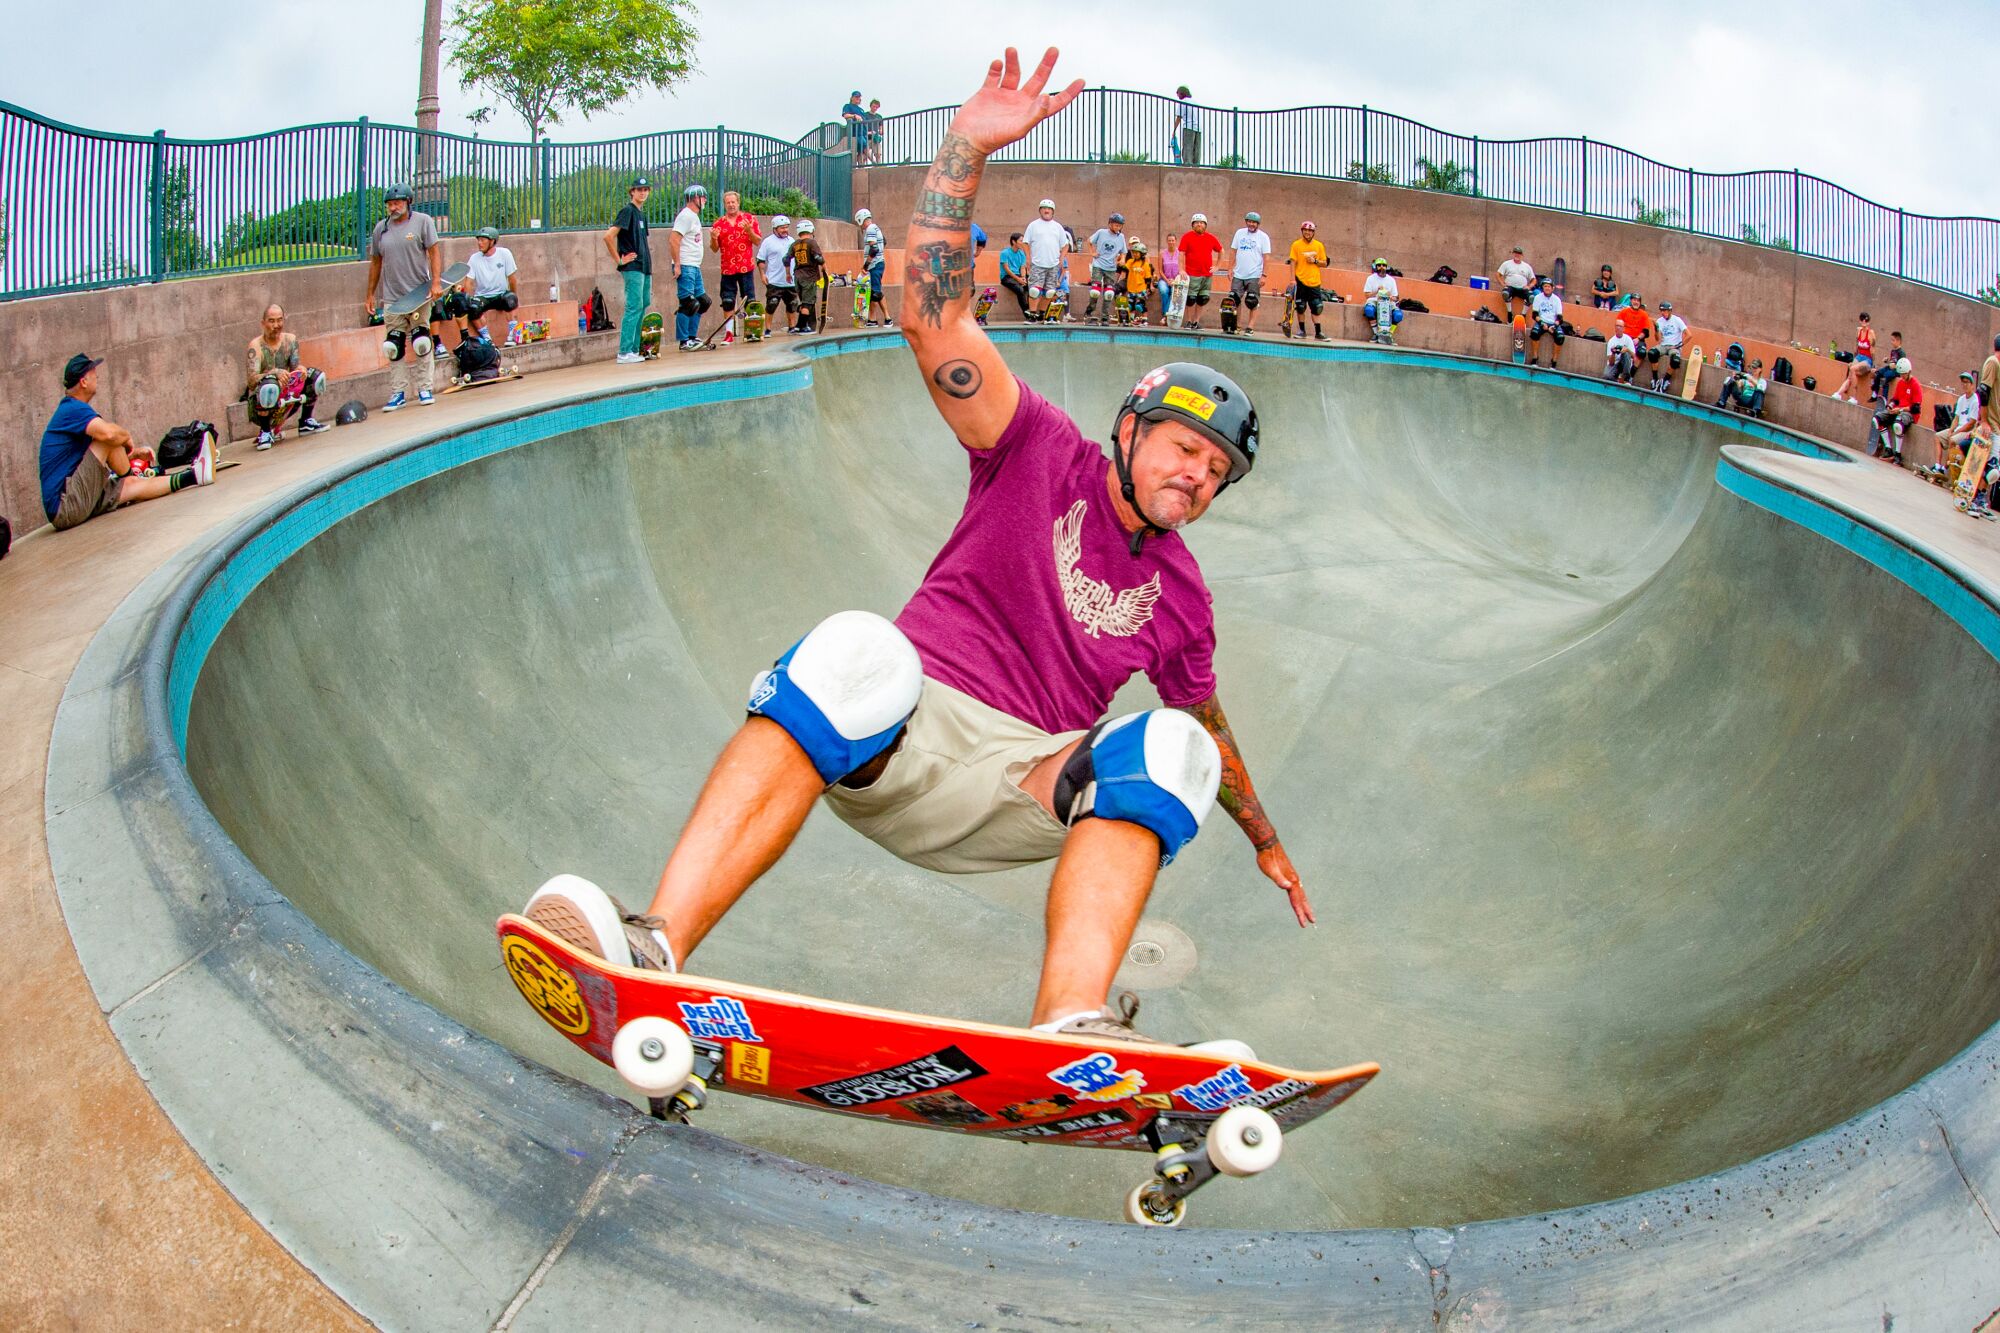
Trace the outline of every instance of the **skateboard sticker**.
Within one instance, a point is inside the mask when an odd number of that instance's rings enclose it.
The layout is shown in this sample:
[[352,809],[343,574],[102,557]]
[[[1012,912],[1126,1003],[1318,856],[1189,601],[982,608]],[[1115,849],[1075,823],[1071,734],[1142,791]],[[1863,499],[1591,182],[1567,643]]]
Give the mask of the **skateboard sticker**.
[[534,1009],[559,1030],[574,1035],[582,1035],[589,1030],[590,1018],[574,976],[551,960],[536,944],[517,935],[505,939],[503,950],[506,966],[518,989]]
[[1159,1093],[1140,1093],[1133,1098],[1135,1103],[1148,1109],[1157,1110],[1170,1110],[1172,1105],[1171,1095]]
[[1061,1121],[994,1131],[993,1137],[1020,1139],[1050,1137],[1123,1125],[1130,1122],[1131,1116],[1120,1108],[1112,1107]]
[[1199,1082],[1175,1088],[1173,1093],[1195,1109],[1202,1111],[1221,1111],[1236,1102],[1251,1097],[1253,1090],[1240,1066],[1234,1064]]
[[737,1042],[730,1045],[728,1065],[729,1077],[733,1082],[763,1086],[768,1085],[770,1076],[770,1053],[765,1047]]
[[1105,1053],[1099,1052],[1050,1071],[1048,1077],[1089,1101],[1108,1102],[1128,1099],[1145,1087],[1144,1076],[1138,1070],[1119,1070],[1117,1058]]
[[968,1127],[986,1123],[993,1118],[953,1091],[940,1091],[910,1098],[900,1104],[930,1123],[956,1127]]
[[757,1034],[744,1005],[732,997],[712,996],[708,1003],[680,1001],[678,1005],[683,1017],[682,1025],[692,1038],[760,1043],[764,1040]]
[[891,1068],[798,1089],[800,1094],[835,1109],[854,1108],[936,1089],[983,1076],[987,1071],[955,1045]]
[[1074,1099],[1064,1094],[1054,1094],[1048,1097],[1032,1101],[1021,1102],[1000,1108],[999,1115],[1010,1122],[1019,1123],[1064,1112],[1076,1104]]

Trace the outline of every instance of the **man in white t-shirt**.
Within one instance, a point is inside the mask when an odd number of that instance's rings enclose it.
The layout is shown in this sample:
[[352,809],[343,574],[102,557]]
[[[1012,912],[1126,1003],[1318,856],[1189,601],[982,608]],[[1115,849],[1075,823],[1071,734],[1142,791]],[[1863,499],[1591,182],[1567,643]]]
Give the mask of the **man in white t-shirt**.
[[1605,378],[1617,383],[1631,384],[1636,373],[1638,354],[1637,345],[1629,334],[1614,325],[1614,334],[1606,341],[1606,361]]
[[1548,367],[1554,369],[1566,336],[1563,326],[1563,301],[1554,292],[1552,278],[1542,277],[1539,283],[1539,289],[1531,299],[1530,344],[1528,364],[1538,365],[1541,341],[1545,336],[1551,339]]
[[1945,474],[1949,468],[1961,462],[1968,449],[1981,412],[1976,376],[1968,371],[1960,374],[1962,392],[1954,402],[1951,422],[1947,430],[1936,437],[1940,459],[1927,470],[1936,473]]
[[1363,282],[1363,316],[1373,328],[1378,317],[1378,301],[1389,303],[1391,328],[1403,321],[1398,285],[1386,258],[1379,257],[1373,261],[1369,276]]
[[[799,295],[793,270],[791,222],[787,215],[779,214],[771,218],[772,234],[764,238],[755,253],[755,259],[764,269],[766,316],[769,328],[775,329],[789,328],[796,320],[799,307]],[[782,324],[778,321],[781,303],[792,317]]]
[[[891,323],[886,311],[886,303],[884,295],[887,251],[885,235],[868,208],[856,210],[854,221],[859,233],[863,267],[869,284],[866,323],[868,327],[886,326]],[[879,309],[880,319],[874,318]]]
[[675,323],[676,339],[681,351],[700,349],[700,317],[711,304],[704,288],[701,267],[705,251],[704,232],[700,211],[706,202],[706,189],[699,184],[691,184],[684,190],[684,205],[671,225],[677,241],[670,247],[678,302]]
[[1509,323],[1517,313],[1514,303],[1519,302],[1521,308],[1518,313],[1526,313],[1530,307],[1533,292],[1536,285],[1536,276],[1532,267],[1525,261],[1523,248],[1517,245],[1512,248],[1510,259],[1500,264],[1497,275],[1501,281],[1502,313]]
[[1044,198],[1038,205],[1038,216],[1024,228],[1023,239],[1029,258],[1027,283],[1030,296],[1030,319],[1042,319],[1051,299],[1061,287],[1066,254],[1072,249],[1071,233],[1055,218],[1055,206],[1052,200]]
[[1230,289],[1243,313],[1238,325],[1239,331],[1246,334],[1254,333],[1255,318],[1260,301],[1266,258],[1272,250],[1269,234],[1262,230],[1260,215],[1253,210],[1244,214],[1244,225],[1236,232],[1232,242],[1234,257]]
[[468,277],[459,284],[451,309],[459,317],[462,330],[491,342],[490,332],[485,325],[485,316],[493,311],[504,314],[518,308],[517,264],[509,249],[499,244],[499,231],[488,226],[476,233],[475,250],[467,257]]
[[1651,387],[1654,391],[1667,392],[1672,388],[1672,372],[1681,368],[1683,361],[1683,348],[1688,331],[1688,323],[1673,313],[1673,302],[1661,301],[1659,308],[1660,313],[1655,323],[1659,341],[1645,353],[1651,366]]

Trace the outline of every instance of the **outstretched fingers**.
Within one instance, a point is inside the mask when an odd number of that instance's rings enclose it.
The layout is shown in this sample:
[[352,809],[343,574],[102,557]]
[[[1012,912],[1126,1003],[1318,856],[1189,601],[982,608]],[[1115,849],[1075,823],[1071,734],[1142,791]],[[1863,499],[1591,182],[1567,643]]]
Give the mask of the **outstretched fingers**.
[[1012,89],[1018,87],[1020,79],[1019,70],[1019,59],[1017,49],[1010,46],[1005,48],[1004,61],[1004,73],[1000,86],[1005,89]]
[[1053,71],[1059,53],[1057,48],[1051,46],[1046,51],[1039,64],[1021,90],[1031,96],[1041,95]]
[[989,89],[997,88],[1002,86],[1004,67],[1001,59],[996,58],[990,62],[989,69],[985,85]]
[[1046,97],[1044,117],[1053,116],[1073,101],[1084,90],[1085,84],[1080,77],[1059,93]]

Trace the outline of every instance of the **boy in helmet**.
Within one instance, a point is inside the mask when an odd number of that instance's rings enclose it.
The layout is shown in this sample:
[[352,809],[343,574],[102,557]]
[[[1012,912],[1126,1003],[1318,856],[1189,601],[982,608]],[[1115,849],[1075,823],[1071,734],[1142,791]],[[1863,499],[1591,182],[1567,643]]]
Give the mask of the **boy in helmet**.
[[1143,240],[1132,238],[1128,243],[1126,252],[1119,262],[1118,281],[1126,297],[1127,305],[1133,322],[1143,325],[1147,323],[1148,297],[1157,278],[1157,271],[1148,258],[1147,248]]
[[788,215],[778,214],[771,219],[772,234],[760,244],[756,257],[764,269],[766,313],[774,332],[778,327],[779,310],[781,303],[792,315],[795,324],[799,309],[799,292],[793,267],[792,250],[794,239],[790,233],[791,223]]
[[1551,341],[1548,368],[1554,369],[1566,336],[1563,327],[1563,302],[1555,293],[1552,278],[1545,276],[1538,281],[1538,288],[1531,300],[1531,318],[1529,332],[1530,346],[1529,365],[1539,364],[1541,341],[1546,335]]
[[[621,964],[674,971],[786,847],[822,800],[847,824],[910,863],[953,874],[1052,861],[1043,970],[1029,1021],[1038,1028],[1104,1042],[1146,1040],[1133,1026],[1136,1001],[1108,1004],[1110,985],[1159,872],[1186,846],[1217,799],[1253,842],[1260,870],[1283,890],[1300,925],[1314,920],[1304,889],[1258,800],[1219,702],[1211,595],[1180,531],[1199,519],[1225,487],[1249,475],[1259,446],[1256,414],[1239,384],[1192,362],[1160,366],[1134,384],[1113,421],[1109,456],[1065,414],[1017,379],[972,313],[969,212],[987,158],[1069,104],[1082,83],[1043,97],[1055,52],[1023,84],[1011,49],[957,113],[923,185],[908,231],[910,310],[903,329],[932,400],[971,467],[962,519],[894,623],[867,612],[842,611],[812,628],[753,682],[743,722],[709,775],[644,915],[630,913],[596,885],[561,875],[531,897],[525,913],[573,945]],[[1113,694],[1140,670],[1154,683],[1166,707],[1108,717]]]
[[[866,322],[868,327],[886,326],[892,322],[887,315],[884,293],[886,265],[886,241],[883,231],[873,218],[872,212],[864,207],[856,211],[853,219],[859,231],[864,267],[870,287],[870,292]],[[880,320],[875,317],[879,310]]]
[[[391,394],[383,410],[392,412],[405,406],[414,371],[418,405],[432,404],[435,367],[427,333],[431,304],[443,294],[441,255],[437,230],[429,214],[411,212],[412,193],[407,186],[395,185],[384,192],[385,216],[374,228],[369,241],[369,265],[364,306],[371,321],[385,301],[398,299],[427,285],[429,300],[407,314],[384,316],[384,333],[403,353],[390,360]],[[386,294],[386,299],[378,299],[378,289]]]
[[684,189],[684,203],[671,226],[676,239],[670,250],[677,298],[676,337],[681,351],[695,351],[701,348],[700,321],[710,304],[704,285],[702,270],[704,251],[704,230],[701,214],[706,202],[706,189],[699,184],[691,184]]
[[799,316],[791,330],[795,334],[812,333],[819,327],[824,278],[824,255],[815,237],[816,225],[812,219],[802,219],[797,225],[797,236],[791,245],[791,263],[794,280],[800,301]]
[[518,266],[509,249],[499,244],[499,230],[489,226],[476,233],[474,252],[467,257],[468,276],[459,284],[452,307],[463,332],[492,342],[485,318],[489,313],[507,314],[518,308]]
[[1310,315],[1315,340],[1328,341],[1321,324],[1321,315],[1326,296],[1323,286],[1323,270],[1328,261],[1324,245],[1316,236],[1316,224],[1309,220],[1300,224],[1300,238],[1290,244],[1287,262],[1293,273],[1292,301],[1299,316],[1298,337],[1305,338],[1305,316]]

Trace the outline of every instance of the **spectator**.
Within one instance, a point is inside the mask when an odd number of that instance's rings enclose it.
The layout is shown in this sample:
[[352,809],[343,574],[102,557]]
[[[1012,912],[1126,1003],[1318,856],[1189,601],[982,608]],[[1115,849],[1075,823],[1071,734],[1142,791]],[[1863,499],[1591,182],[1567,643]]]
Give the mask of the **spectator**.
[[1399,287],[1386,259],[1378,257],[1371,266],[1371,273],[1363,283],[1363,316],[1370,324],[1373,337],[1373,327],[1378,317],[1378,302],[1387,302],[1391,308],[1390,318],[1392,327],[1402,322]]
[[1552,278],[1544,276],[1539,281],[1539,289],[1531,299],[1530,343],[1529,364],[1534,366],[1539,360],[1541,338],[1547,335],[1551,340],[1548,368],[1554,369],[1566,336],[1563,327],[1563,302],[1554,292]]
[[866,113],[861,103],[862,93],[856,89],[841,110],[840,118],[849,139],[855,166],[865,165],[867,161]]
[[1023,233],[1017,231],[1010,234],[1008,245],[999,256],[1000,285],[1015,296],[1024,320],[1030,317],[1030,299],[1027,283],[1028,254],[1022,247]]
[[705,290],[701,266],[704,255],[704,240],[701,213],[706,201],[706,189],[698,184],[691,184],[684,189],[684,204],[671,226],[676,238],[673,269],[677,299],[676,338],[681,351],[696,351],[701,349],[700,320],[711,304]]
[[882,104],[880,99],[872,99],[863,117],[867,159],[870,164],[880,164],[883,155],[885,117],[880,112]]
[[1596,308],[1607,310],[1614,309],[1618,302],[1618,289],[1611,264],[1602,264],[1598,278],[1593,282],[1592,289],[1593,301]]
[[1510,323],[1516,313],[1516,301],[1520,307],[1519,313],[1526,313],[1531,307],[1532,295],[1536,285],[1536,276],[1532,267],[1525,261],[1523,247],[1516,245],[1511,249],[1511,258],[1500,265],[1497,273],[1502,285],[1503,318]]
[[1158,264],[1162,319],[1163,324],[1171,302],[1171,289],[1181,270],[1180,254],[1178,248],[1179,234],[1169,232]]
[[1191,93],[1188,87],[1182,86],[1177,89],[1172,145],[1176,163],[1188,167],[1201,166],[1201,110],[1191,100]]
[[509,249],[499,244],[499,231],[487,226],[476,234],[474,251],[467,257],[468,276],[447,301],[465,336],[476,336],[492,342],[483,320],[490,313],[509,313],[519,307],[517,264]]
[[1858,315],[1859,322],[1855,335],[1855,348],[1844,377],[1831,396],[1852,403],[1859,401],[1852,395],[1859,379],[1872,374],[1874,362],[1874,337],[1869,314],[1864,311]]
[[[886,326],[892,322],[887,315],[884,294],[886,266],[886,241],[883,231],[873,219],[871,210],[863,207],[855,213],[855,222],[859,230],[864,263],[869,283],[869,299],[866,322],[868,327]],[[873,318],[878,310],[881,315],[880,319]]]
[[1134,322],[1142,325],[1147,323],[1148,299],[1157,278],[1157,271],[1149,259],[1144,241],[1132,237],[1119,263],[1118,277],[1122,283],[1130,315]]
[[1244,226],[1239,228],[1232,241],[1234,256],[1230,292],[1243,312],[1238,327],[1243,334],[1254,334],[1256,317],[1260,302],[1266,259],[1272,249],[1269,234],[1261,230],[1261,217],[1256,211],[1244,214]]
[[99,415],[91,404],[97,392],[100,360],[79,353],[68,360],[62,378],[65,393],[45,428],[38,454],[43,510],[57,531],[69,529],[118,507],[156,498],[193,486],[206,486],[214,480],[213,435],[205,437],[192,466],[164,476],[146,475],[154,459],[151,449],[134,446],[130,431]]
[[1124,234],[1124,215],[1114,211],[1109,216],[1107,225],[1096,230],[1089,238],[1093,251],[1089,279],[1089,295],[1084,317],[1087,321],[1095,313],[1100,323],[1108,323],[1115,294],[1120,290],[1120,268],[1130,242]]
[[1065,269],[1064,255],[1071,249],[1070,233],[1055,218],[1055,204],[1045,197],[1038,205],[1036,218],[1028,224],[1023,233],[1029,256],[1027,284],[1031,303],[1029,318],[1036,321],[1044,317],[1051,301],[1057,294]]
[[755,271],[759,246],[764,238],[755,216],[741,211],[739,194],[732,190],[723,193],[723,212],[710,231],[710,247],[718,253],[720,277],[718,299],[725,318],[734,313],[739,294],[745,305],[756,298]]
[[1649,341],[1655,332],[1652,320],[1645,308],[1644,298],[1637,293],[1629,293],[1626,297],[1624,307],[1618,311],[1615,317],[1616,327],[1633,339],[1635,361],[1645,359]]
[[[651,192],[650,181],[639,176],[628,189],[628,203],[621,208],[612,226],[602,236],[624,283],[624,307],[621,315],[618,364],[639,364],[645,360],[640,344],[640,324],[651,302],[652,258],[644,209]],[[685,341],[681,331],[684,317],[676,315],[677,340]]]
[[971,235],[973,246],[975,264],[979,256],[983,254],[989,243],[987,235],[978,223],[974,222],[971,225]]
[[1971,372],[1960,372],[1961,392],[1954,402],[1950,425],[1937,439],[1940,455],[1930,470],[1936,473],[1946,473],[1963,462],[1978,424],[1981,409],[1976,376]]
[[314,417],[315,402],[325,380],[319,371],[301,365],[297,337],[285,330],[285,313],[275,302],[265,310],[260,334],[248,343],[244,395],[251,422],[260,428],[256,448],[263,451],[282,438],[284,424],[293,410],[301,410],[300,434],[314,434],[328,428]]
[[1762,418],[1768,382],[1761,374],[1763,363],[1761,359],[1752,359],[1746,368],[1739,367],[1731,370],[1726,376],[1716,406],[1742,412],[1754,418]]
[[1287,261],[1293,275],[1293,289],[1290,298],[1298,315],[1298,337],[1304,339],[1306,316],[1310,314],[1315,340],[1327,341],[1320,321],[1326,294],[1322,285],[1324,268],[1329,262],[1324,246],[1316,237],[1316,224],[1308,219],[1300,224],[1301,237],[1290,244]]
[[1605,378],[1614,382],[1629,385],[1634,381],[1639,357],[1638,349],[1633,336],[1621,324],[1614,327],[1614,331],[1606,343],[1606,361]]
[[756,259],[763,265],[766,288],[766,317],[771,328],[777,329],[780,304],[789,311],[795,325],[799,309],[799,296],[793,269],[792,248],[795,240],[790,234],[791,221],[787,215],[779,214],[772,218],[772,234],[764,239],[757,250]]
[[1912,423],[1920,419],[1922,404],[1922,388],[1911,370],[1910,362],[1906,358],[1892,364],[1896,374],[1886,402],[1872,417],[1869,438],[1872,456],[1901,465],[1904,433]]
[[1882,403],[1887,401],[1895,381],[1899,376],[1898,368],[1907,358],[1901,331],[1891,331],[1891,345],[1887,353],[1880,361],[1871,385],[1871,402]]
[[428,287],[429,299],[409,313],[383,317],[385,336],[400,352],[391,361],[391,395],[383,410],[396,411],[405,405],[413,365],[416,372],[419,405],[432,405],[435,365],[427,339],[431,305],[443,292],[439,238],[433,219],[427,214],[411,212],[412,193],[407,186],[395,185],[384,191],[385,217],[374,227],[369,244],[369,267],[364,304],[371,321],[383,303],[377,300],[378,288],[386,288],[390,303]]
[[1188,284],[1186,301],[1188,317],[1184,326],[1190,329],[1199,329],[1201,309],[1210,301],[1214,264],[1223,251],[1220,241],[1208,231],[1205,214],[1193,213],[1189,231],[1180,237],[1178,252]]
[[1683,363],[1682,351],[1689,328],[1685,321],[1673,313],[1673,304],[1669,301],[1661,301],[1660,316],[1655,327],[1659,342],[1645,353],[1651,368],[1651,389],[1660,392],[1671,392],[1673,372],[1680,369]]
[[791,330],[795,334],[811,333],[821,326],[821,302],[824,286],[824,255],[815,237],[816,225],[812,219],[802,219],[797,225],[797,237],[790,246],[793,278],[800,302],[800,310]]

